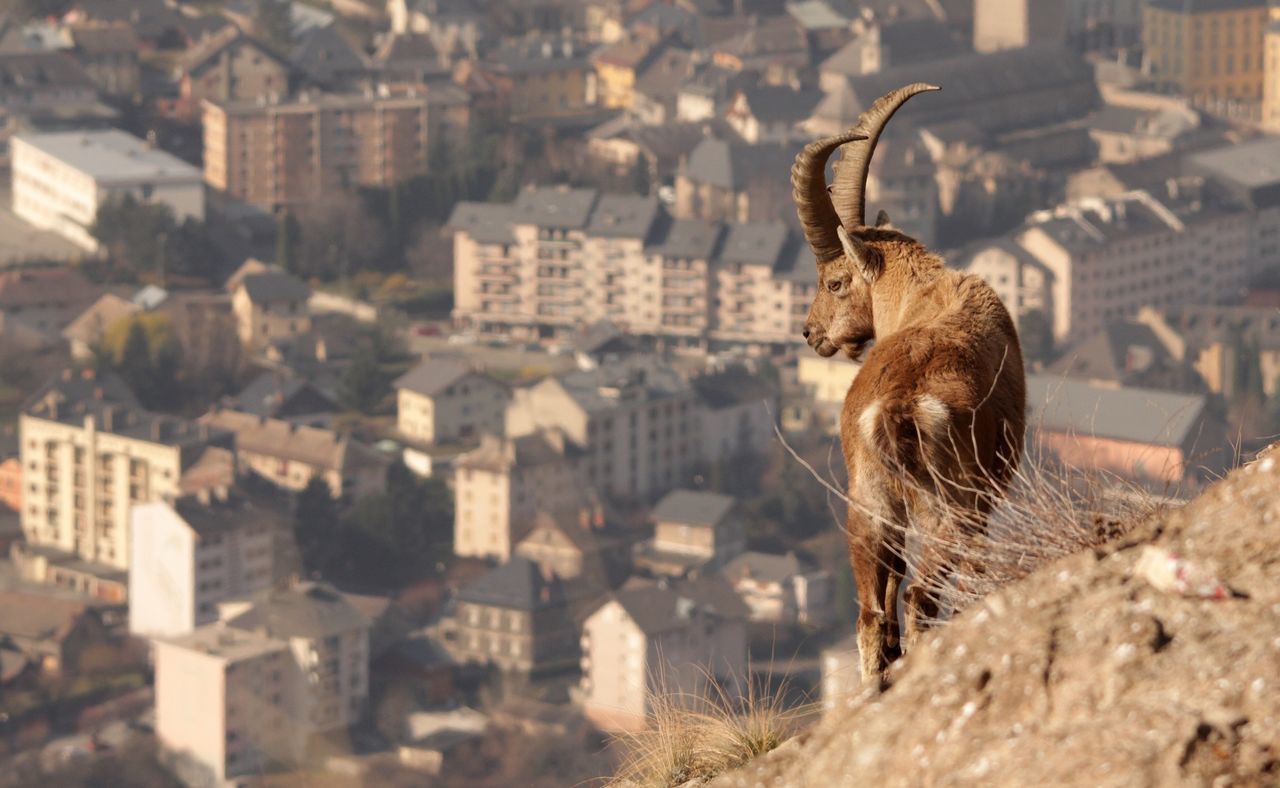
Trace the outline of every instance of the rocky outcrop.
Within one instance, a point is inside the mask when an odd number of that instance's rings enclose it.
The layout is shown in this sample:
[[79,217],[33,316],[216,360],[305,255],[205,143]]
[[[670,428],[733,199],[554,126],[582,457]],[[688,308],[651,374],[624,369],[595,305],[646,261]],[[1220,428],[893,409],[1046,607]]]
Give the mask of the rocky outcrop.
[[1061,560],[974,605],[895,666],[893,686],[883,694],[867,692],[852,698],[799,738],[741,770],[721,777],[716,786],[1079,785],[1086,786],[1280,785],[1280,443],[1185,506],[1141,524],[1118,542]]

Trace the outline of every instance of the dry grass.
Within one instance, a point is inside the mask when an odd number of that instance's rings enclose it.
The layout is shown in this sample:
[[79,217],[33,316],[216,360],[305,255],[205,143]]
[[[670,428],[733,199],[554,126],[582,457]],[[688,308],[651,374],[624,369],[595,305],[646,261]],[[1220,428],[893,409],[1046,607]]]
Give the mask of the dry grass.
[[784,707],[785,687],[775,691],[762,690],[748,680],[746,696],[737,697],[720,688],[709,698],[681,693],[653,694],[649,696],[650,713],[647,725],[643,730],[617,735],[615,743],[621,753],[621,765],[609,784],[621,788],[665,788],[709,780],[720,774],[735,769],[776,748],[796,733],[803,718],[811,714],[810,706]]

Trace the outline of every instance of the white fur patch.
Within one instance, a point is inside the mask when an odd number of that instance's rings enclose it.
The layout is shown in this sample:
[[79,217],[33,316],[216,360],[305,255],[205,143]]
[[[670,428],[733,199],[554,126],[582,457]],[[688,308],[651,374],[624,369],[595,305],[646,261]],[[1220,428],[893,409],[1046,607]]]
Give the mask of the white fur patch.
[[876,400],[869,404],[860,415],[858,420],[860,430],[865,441],[872,445],[876,445],[875,435],[881,416],[882,406],[880,400]]
[[935,437],[944,432],[949,414],[949,409],[939,398],[931,394],[926,394],[919,397],[916,404],[916,417],[917,425],[922,433]]

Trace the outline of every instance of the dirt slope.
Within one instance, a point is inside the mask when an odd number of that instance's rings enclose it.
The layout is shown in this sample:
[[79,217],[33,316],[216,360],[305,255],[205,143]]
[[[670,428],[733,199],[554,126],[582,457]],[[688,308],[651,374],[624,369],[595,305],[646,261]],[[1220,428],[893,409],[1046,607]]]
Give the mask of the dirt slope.
[[[746,768],[717,780],[716,786],[1077,785],[1085,786],[1280,785],[1280,447],[1279,443],[1181,509],[1143,525],[1107,550],[1067,558],[984,600],[944,628],[898,666],[894,685],[886,694],[854,696],[805,735]],[[1161,563],[1167,550],[1222,581],[1230,593],[1219,601],[1180,593],[1147,568]]]

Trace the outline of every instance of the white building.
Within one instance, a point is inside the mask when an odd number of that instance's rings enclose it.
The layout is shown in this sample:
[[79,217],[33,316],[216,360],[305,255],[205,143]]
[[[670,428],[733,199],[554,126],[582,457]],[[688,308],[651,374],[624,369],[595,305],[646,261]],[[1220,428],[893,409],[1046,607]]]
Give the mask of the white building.
[[745,552],[726,563],[720,575],[733,585],[735,590],[750,609],[752,620],[783,624],[798,624],[821,625],[829,622],[833,613],[834,586],[829,573],[798,558],[794,552],[781,555],[758,552]]
[[205,219],[205,192],[200,170],[119,129],[22,134],[12,139],[12,185],[14,213],[33,225],[59,233],[90,252],[99,247],[91,232],[100,205],[109,199],[130,195],[141,201],[161,203],[170,207],[179,223],[186,218]]
[[287,644],[281,640],[217,623],[177,638],[155,640],[155,680],[156,732],[178,775],[189,786],[222,786],[228,778],[258,773],[271,762],[288,762],[297,759],[300,749],[289,720],[295,699],[290,693],[296,668]]
[[131,513],[129,593],[130,606],[129,625],[132,634],[147,637],[178,636],[217,619],[218,604],[232,598],[252,594],[269,588],[273,577],[273,538],[276,525],[274,515],[239,498],[201,500],[187,496],[172,503],[156,502],[133,506]]

